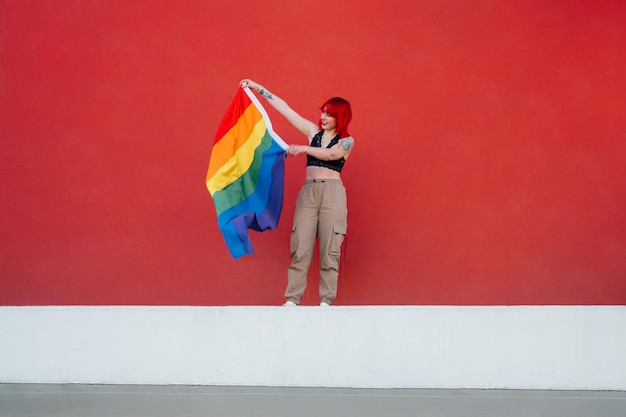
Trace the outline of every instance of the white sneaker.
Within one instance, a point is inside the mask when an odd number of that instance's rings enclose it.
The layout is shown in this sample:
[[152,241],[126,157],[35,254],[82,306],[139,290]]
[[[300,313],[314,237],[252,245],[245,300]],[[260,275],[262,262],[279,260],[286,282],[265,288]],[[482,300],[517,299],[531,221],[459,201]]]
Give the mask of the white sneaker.
[[295,307],[298,305],[291,301],[286,301],[283,305],[283,306],[290,307]]
[[325,302],[321,302],[320,305],[320,307],[327,307],[331,306],[329,304]]

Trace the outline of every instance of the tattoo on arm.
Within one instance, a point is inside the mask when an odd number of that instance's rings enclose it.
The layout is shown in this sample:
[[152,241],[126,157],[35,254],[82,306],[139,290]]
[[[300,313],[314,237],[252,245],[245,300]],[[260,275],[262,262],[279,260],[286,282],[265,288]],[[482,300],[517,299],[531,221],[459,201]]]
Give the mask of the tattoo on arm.
[[347,152],[351,149],[354,144],[354,141],[352,137],[346,137],[348,138],[341,139],[339,142],[344,151]]
[[268,91],[262,88],[259,90],[259,94],[269,100],[273,99],[273,98],[272,94]]

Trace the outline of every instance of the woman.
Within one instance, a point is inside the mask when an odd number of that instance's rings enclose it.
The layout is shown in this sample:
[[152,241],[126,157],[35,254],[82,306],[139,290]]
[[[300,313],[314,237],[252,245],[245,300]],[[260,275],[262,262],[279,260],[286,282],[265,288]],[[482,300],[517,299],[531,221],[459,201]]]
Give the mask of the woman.
[[299,305],[306,287],[308,270],[313,256],[316,238],[319,238],[320,252],[320,283],[319,290],[321,306],[330,306],[336,297],[341,245],[347,231],[347,209],[346,192],[340,177],[341,171],[354,146],[354,141],[349,135],[348,128],[352,115],[350,103],[343,98],[337,97],[329,99],[320,107],[321,115],[318,123],[307,120],[297,113],[283,100],[252,80],[246,79],[241,81],[241,87],[248,87],[259,94],[289,122],[308,138],[308,145],[290,145],[286,152],[291,156],[306,154],[307,160],[305,182],[297,198],[290,244],[291,262],[288,272],[288,283],[285,295],[286,299],[285,306],[294,306]]

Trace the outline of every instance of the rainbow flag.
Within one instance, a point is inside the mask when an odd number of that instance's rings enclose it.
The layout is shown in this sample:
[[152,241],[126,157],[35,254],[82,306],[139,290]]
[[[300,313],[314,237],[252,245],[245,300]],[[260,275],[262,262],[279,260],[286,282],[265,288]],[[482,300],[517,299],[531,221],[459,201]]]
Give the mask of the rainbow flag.
[[213,199],[216,209],[218,225],[233,258],[235,259],[254,252],[247,229],[263,231],[277,227],[282,208],[284,183],[284,161],[288,145],[273,131],[271,123],[265,110],[249,88],[239,88],[218,129],[211,154],[206,180],[206,185]]

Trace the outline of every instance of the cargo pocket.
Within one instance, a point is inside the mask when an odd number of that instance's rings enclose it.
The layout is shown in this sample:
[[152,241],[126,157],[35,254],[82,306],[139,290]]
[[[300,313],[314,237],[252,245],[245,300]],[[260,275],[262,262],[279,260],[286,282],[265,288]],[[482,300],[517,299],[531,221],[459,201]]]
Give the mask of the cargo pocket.
[[298,242],[296,232],[296,224],[293,224],[291,237],[290,238],[290,255],[293,259],[294,254],[296,253],[298,246]]
[[347,229],[346,225],[339,224],[335,224],[333,227],[333,234],[329,252],[330,254],[335,256],[339,256],[341,251],[341,246],[346,235]]

